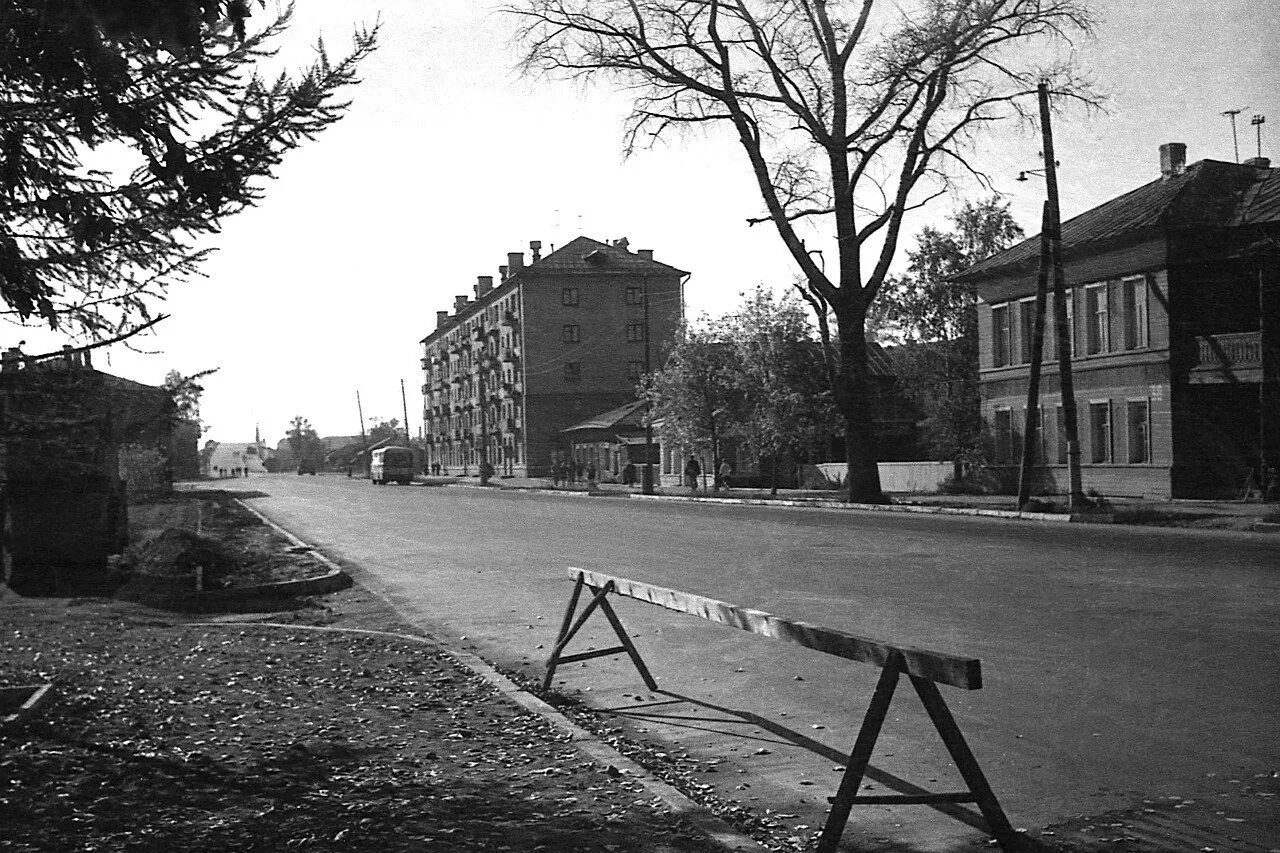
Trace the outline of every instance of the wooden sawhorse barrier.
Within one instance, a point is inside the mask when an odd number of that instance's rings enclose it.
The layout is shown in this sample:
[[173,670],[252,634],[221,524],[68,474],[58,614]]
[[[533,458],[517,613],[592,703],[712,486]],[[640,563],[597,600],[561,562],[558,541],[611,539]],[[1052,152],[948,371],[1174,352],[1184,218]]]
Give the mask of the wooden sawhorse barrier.
[[[626,597],[840,657],[881,667],[880,676],[854,745],[818,843],[817,853],[834,853],[854,805],[887,804],[976,804],[1002,850],[1012,850],[1017,837],[936,685],[942,683],[974,691],[982,687],[980,660],[888,643],[785,618],[701,596],[572,567],[568,573],[576,581],[541,686],[548,690],[559,665],[605,656],[628,654],[649,690],[658,690],[656,683],[609,602],[609,594]],[[966,791],[916,794],[862,795],[858,793],[900,676],[907,675],[967,786]],[[596,609],[602,610],[618,638],[620,645],[565,655],[565,648]],[[584,589],[590,592],[591,600],[578,612]]]

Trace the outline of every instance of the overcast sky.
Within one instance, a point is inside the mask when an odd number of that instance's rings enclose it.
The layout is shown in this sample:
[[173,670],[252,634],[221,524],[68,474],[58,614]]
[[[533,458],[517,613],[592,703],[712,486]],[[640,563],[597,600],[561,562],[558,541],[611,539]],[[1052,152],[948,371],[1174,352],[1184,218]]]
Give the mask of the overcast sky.
[[[628,238],[632,249],[652,248],[657,259],[692,272],[687,289],[688,315],[729,310],[740,292],[761,283],[782,287],[794,277],[774,230],[745,224],[761,208],[739,145],[723,133],[688,139],[623,160],[620,125],[628,104],[622,93],[519,78],[510,39],[513,22],[475,0],[298,0],[291,51],[323,34],[331,55],[341,52],[355,23],[382,20],[381,48],[365,63],[349,115],[314,142],[288,157],[261,205],[238,216],[211,242],[219,250],[203,269],[207,277],[173,292],[164,310],[174,315],[140,346],[155,353],[143,356],[115,345],[94,366],[156,385],[170,368],[190,373],[215,366],[201,406],[210,439],[248,441],[260,423],[264,439],[275,445],[296,413],[308,418],[322,435],[358,433],[355,394],[359,389],[366,417],[401,418],[400,380],[407,386],[410,424],[416,436],[421,420],[419,342],[434,326],[435,311],[451,308],[454,294],[470,294],[477,275],[496,275],[508,252],[527,251],[530,239],[560,246],[580,233],[599,239]],[[1280,4],[1273,0],[1222,0],[1214,4],[1151,3],[1146,0],[1108,0],[1094,4],[1103,19],[1095,41],[1078,46],[1080,60],[1111,97],[1106,115],[1069,112],[1054,119],[1064,215],[1071,216],[1158,176],[1157,147],[1168,140],[1186,142],[1189,160],[1234,158],[1226,109],[1240,108],[1241,157],[1256,153],[1251,114],[1268,114],[1262,153],[1280,160]],[[1039,166],[1037,135],[1012,130],[982,141],[974,161],[992,176],[1028,233],[1037,231],[1043,182],[1015,182],[1019,170]],[[5,346],[25,336],[29,353],[62,341],[26,330],[7,329]],[[956,199],[937,201],[930,216],[946,216]]]

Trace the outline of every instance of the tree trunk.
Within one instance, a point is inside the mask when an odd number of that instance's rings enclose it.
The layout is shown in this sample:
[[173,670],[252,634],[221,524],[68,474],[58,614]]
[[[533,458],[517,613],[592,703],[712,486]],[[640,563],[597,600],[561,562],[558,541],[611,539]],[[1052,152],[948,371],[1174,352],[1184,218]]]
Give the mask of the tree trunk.
[[840,367],[835,397],[837,406],[845,422],[847,500],[856,503],[888,503],[881,489],[872,411],[875,404],[865,340],[865,311],[854,307],[837,307],[836,312],[839,331]]

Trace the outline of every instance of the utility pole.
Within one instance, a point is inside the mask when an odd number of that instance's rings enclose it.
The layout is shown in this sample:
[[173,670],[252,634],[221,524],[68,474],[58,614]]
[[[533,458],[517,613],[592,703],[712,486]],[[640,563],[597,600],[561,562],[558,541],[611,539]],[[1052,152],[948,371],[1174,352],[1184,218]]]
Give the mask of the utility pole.
[[[645,463],[642,475],[642,492],[646,494],[654,494],[654,476],[652,468],[653,444],[652,423],[652,404],[650,395],[646,395],[645,412]],[[647,378],[651,373],[650,305],[647,274],[642,274],[644,369]]]
[[1077,414],[1071,360],[1071,330],[1067,327],[1066,292],[1065,275],[1062,262],[1061,223],[1055,154],[1053,147],[1048,86],[1042,80],[1038,87],[1039,104],[1042,132],[1050,225],[1049,234],[1050,251],[1053,261],[1053,278],[1055,302],[1055,325],[1060,383],[1063,404],[1069,474],[1069,506],[1073,511],[1085,506],[1080,467]]
[[368,455],[368,444],[365,429],[365,424],[359,392],[357,388],[356,393],[357,404],[360,426],[360,431],[362,447],[362,454],[365,458],[366,472],[367,474],[370,461]]
[[1051,264],[1049,234],[1051,225],[1049,205],[1046,200],[1042,210],[1042,223],[1040,239],[1040,252],[1031,346],[1031,358],[1030,377],[1027,394],[1026,411],[1017,505],[1021,509],[1029,502],[1032,485],[1032,470],[1034,462],[1035,438],[1040,431],[1040,382],[1042,370],[1045,317],[1049,272]]
[[1262,158],[1261,137],[1262,126],[1266,120],[1265,115],[1255,114],[1251,120],[1251,124],[1256,128],[1257,142],[1257,157]]
[[1229,117],[1231,125],[1232,133],[1235,162],[1239,164],[1239,148],[1237,130],[1236,117],[1244,110],[1242,109],[1230,109],[1223,112],[1222,115]]

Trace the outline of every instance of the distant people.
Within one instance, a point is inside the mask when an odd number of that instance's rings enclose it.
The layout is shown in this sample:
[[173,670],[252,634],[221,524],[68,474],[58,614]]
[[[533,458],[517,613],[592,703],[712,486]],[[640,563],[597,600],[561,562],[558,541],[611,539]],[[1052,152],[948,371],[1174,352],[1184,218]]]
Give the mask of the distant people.
[[438,476],[441,471],[441,466],[439,462],[432,462],[432,470],[434,475]]
[[570,485],[576,484],[576,478],[575,476],[576,468],[574,460],[571,459],[564,463],[564,467],[566,482]]
[[636,481],[636,465],[629,461],[624,467],[622,473],[622,484],[629,487],[634,485]]
[[577,460],[575,464],[575,477],[576,481],[582,481],[585,473],[585,465],[581,460]]
[[595,488],[598,472],[596,464],[592,461],[587,465],[586,470],[587,483],[589,488]]
[[698,485],[698,479],[702,472],[700,464],[692,453],[688,459],[684,468],[684,474],[685,484],[690,487],[692,491],[696,492]]
[[729,478],[732,473],[732,468],[727,460],[722,460],[717,473],[717,489],[729,489]]
[[551,465],[552,482],[553,488],[559,487],[563,474],[562,462],[557,459],[553,459]]

